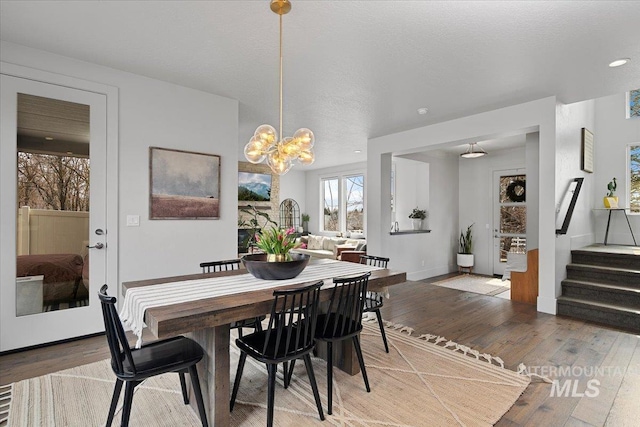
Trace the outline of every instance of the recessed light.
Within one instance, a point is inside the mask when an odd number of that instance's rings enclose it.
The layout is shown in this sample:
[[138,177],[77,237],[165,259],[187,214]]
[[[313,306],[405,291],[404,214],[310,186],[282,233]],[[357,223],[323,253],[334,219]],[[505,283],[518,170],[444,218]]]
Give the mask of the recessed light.
[[363,150],[354,150],[354,153],[358,154],[363,152],[361,151]]
[[609,64],[609,67],[613,68],[621,66],[626,64],[631,60],[628,58],[621,58],[614,61]]
[[424,107],[417,109],[418,114],[423,115],[427,114],[428,112],[428,108]]
[[52,141],[54,138],[50,136],[47,136],[43,138],[48,141]]
[[71,151],[67,151],[66,153],[67,155],[71,155],[74,153]]

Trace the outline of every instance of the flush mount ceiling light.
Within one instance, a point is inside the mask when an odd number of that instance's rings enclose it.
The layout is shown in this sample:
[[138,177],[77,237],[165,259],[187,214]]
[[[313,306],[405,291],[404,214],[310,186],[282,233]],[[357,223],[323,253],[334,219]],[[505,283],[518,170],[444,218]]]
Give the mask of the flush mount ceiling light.
[[631,60],[628,58],[621,58],[614,61],[609,64],[609,67],[613,68],[621,66],[626,64]]
[[313,151],[314,141],[314,136],[312,131],[306,128],[298,129],[292,137],[283,137],[283,120],[282,116],[283,106],[283,91],[282,16],[291,10],[290,0],[272,0],[270,4],[271,11],[279,15],[280,29],[280,53],[279,58],[280,62],[279,83],[280,87],[279,110],[280,117],[279,124],[280,140],[276,131],[271,125],[265,124],[258,127],[253,136],[244,148],[245,157],[250,162],[256,164],[266,160],[273,173],[280,175],[286,174],[291,168],[295,160],[304,165],[311,165],[316,158]]
[[52,141],[54,138],[50,136],[45,136],[44,139],[48,141]]
[[424,107],[417,109],[417,113],[421,115],[424,115],[428,113],[428,108]]
[[463,153],[460,156],[464,158],[476,158],[484,156],[488,154],[488,153],[479,146],[477,146],[477,143],[469,143],[469,146],[467,150]]
[[354,153],[358,154],[363,152],[361,151],[363,150],[356,149],[358,150],[354,150]]

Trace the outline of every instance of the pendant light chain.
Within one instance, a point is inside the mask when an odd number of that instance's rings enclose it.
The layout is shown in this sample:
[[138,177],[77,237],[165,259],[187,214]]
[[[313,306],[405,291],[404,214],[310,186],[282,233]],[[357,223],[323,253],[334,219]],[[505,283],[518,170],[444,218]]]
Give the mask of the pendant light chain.
[[284,138],[283,129],[283,17],[282,13],[279,16],[279,21],[280,37],[279,41],[280,57],[280,96],[280,108],[279,112],[280,116],[279,121],[279,135],[281,140],[285,139]]

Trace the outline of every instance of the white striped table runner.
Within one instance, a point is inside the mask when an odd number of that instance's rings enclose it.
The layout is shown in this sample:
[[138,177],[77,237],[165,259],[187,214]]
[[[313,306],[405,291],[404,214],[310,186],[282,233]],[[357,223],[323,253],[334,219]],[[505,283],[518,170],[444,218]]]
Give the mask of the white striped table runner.
[[296,278],[284,280],[264,280],[256,278],[250,274],[173,282],[128,289],[120,313],[120,317],[124,325],[129,327],[138,338],[136,348],[140,347],[142,343],[142,331],[145,326],[144,317],[146,309],[157,307],[221,296],[284,286],[292,284],[330,279],[337,277],[355,275],[376,270],[381,270],[382,268],[347,262],[331,261],[327,263],[309,265]]

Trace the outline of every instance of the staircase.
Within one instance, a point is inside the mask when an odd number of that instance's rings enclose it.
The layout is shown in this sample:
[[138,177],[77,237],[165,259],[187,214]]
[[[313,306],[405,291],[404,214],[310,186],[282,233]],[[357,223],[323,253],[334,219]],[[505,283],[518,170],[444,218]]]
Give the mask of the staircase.
[[640,331],[640,250],[634,247],[593,245],[579,250],[572,251],[572,263],[567,266],[567,278],[562,281],[562,294],[557,301],[557,314],[605,324],[615,327],[636,332]]

